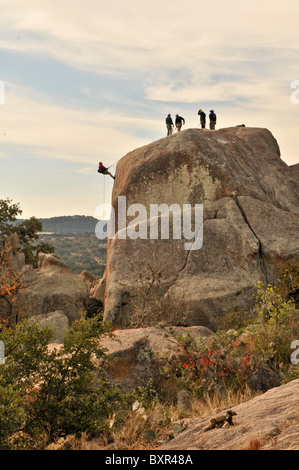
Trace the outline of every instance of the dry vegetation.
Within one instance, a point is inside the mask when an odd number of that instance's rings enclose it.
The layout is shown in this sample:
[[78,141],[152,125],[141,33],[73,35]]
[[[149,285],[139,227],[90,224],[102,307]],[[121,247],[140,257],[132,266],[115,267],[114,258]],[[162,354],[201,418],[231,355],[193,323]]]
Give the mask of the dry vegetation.
[[245,393],[228,393],[225,397],[213,396],[208,396],[204,399],[199,399],[193,398],[189,411],[181,411],[178,406],[171,404],[164,405],[155,403],[146,410],[142,407],[136,410],[128,413],[121,427],[112,432],[109,438],[106,437],[94,439],[88,439],[86,435],[77,438],[73,435],[60,440],[54,445],[49,446],[47,450],[150,450],[156,449],[162,444],[177,436],[181,432],[187,428],[189,421],[199,417],[206,418],[213,412],[237,405],[246,401],[258,394],[248,389]]

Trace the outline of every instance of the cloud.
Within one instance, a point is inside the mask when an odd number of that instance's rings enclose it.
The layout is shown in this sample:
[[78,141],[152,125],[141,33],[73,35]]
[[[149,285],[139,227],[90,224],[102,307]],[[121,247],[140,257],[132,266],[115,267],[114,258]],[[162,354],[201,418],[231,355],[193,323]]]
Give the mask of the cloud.
[[149,99],[163,102],[202,103],[207,101],[219,104],[224,103],[229,103],[231,107],[242,104],[250,108],[251,105],[256,106],[256,101],[261,105],[266,105],[272,97],[277,96],[279,101],[285,98],[281,96],[280,89],[281,85],[278,81],[269,82],[266,77],[262,81],[259,76],[245,79],[242,76],[238,81],[233,75],[231,78],[227,77],[220,81],[207,83],[203,81],[194,82],[194,80],[190,80],[185,84],[176,84],[174,79],[172,82],[163,80],[160,83],[157,79],[155,84],[151,85],[146,88],[146,97]]
[[75,169],[75,172],[82,175],[90,176],[94,174],[95,172],[95,166],[83,166]]
[[[41,2],[34,0],[11,0],[7,5],[3,15],[7,33],[0,43],[0,47],[42,57],[51,57],[78,68],[98,74],[110,74],[121,79],[134,75],[144,82],[144,97],[149,100],[165,102],[197,102],[208,96],[214,101],[232,100],[245,97],[241,89],[246,83],[247,97],[257,96],[259,87],[258,81],[275,81],[290,74],[290,80],[297,78],[291,75],[297,61],[297,17],[299,6],[297,0],[288,1],[288,7],[278,2],[262,1],[241,2],[216,0],[211,4],[192,0],[188,0],[183,8],[182,2],[166,0],[162,3],[156,0],[146,3],[135,0],[128,0],[124,3],[114,0],[107,2],[95,0],[78,1],[45,0]],[[277,64],[283,64],[283,69],[277,72]],[[84,91],[87,96],[90,91],[86,86]],[[182,75],[185,80],[182,85]],[[8,32],[14,31],[15,35]]]
[[51,98],[36,90],[7,83],[6,104],[2,109],[3,124],[5,131],[5,143],[30,149],[31,155],[42,158],[52,158],[69,160],[79,162],[91,163],[100,157],[108,163],[112,163],[137,146],[141,146],[148,143],[144,137],[139,137],[135,134],[142,134],[142,129],[158,129],[159,123],[154,120],[127,116],[123,113],[106,109],[98,111],[68,107],[51,102]]
[[214,61],[229,56],[241,57],[245,46],[255,49],[262,47],[269,47],[274,50],[282,48],[296,48],[297,40],[297,21],[299,10],[297,0],[288,1],[288,6],[279,2],[261,1],[242,2],[215,0],[212,5],[196,0],[188,0],[183,7],[182,2],[166,0],[162,2],[155,0],[146,3],[139,0],[128,0],[122,3],[118,0],[103,1],[87,0],[74,2],[70,0],[44,0],[40,3],[36,0],[10,0],[4,11],[2,20],[7,26],[7,31],[14,31],[16,40],[11,33],[3,36],[7,38],[1,47],[47,54],[81,67],[96,71],[124,69],[145,70],[171,67],[175,64],[179,67],[192,67],[200,63],[204,64],[209,57]]
[[[282,158],[290,164],[298,162],[297,143],[299,116],[299,105],[291,105],[291,81],[298,79],[298,28],[299,2],[294,0],[285,3],[269,0],[244,2],[232,0],[208,2],[197,0],[172,0],[144,2],[137,0],[75,0],[9,0],[1,10],[1,25],[0,48],[2,55],[0,80],[5,81],[6,105],[1,105],[0,158],[6,157],[7,176],[17,162],[33,157],[45,170],[42,181],[43,199],[39,201],[24,180],[21,168],[18,178],[19,186],[8,184],[7,189],[14,187],[19,201],[27,197],[27,211],[44,215],[47,204],[51,213],[79,211],[90,213],[96,189],[92,189],[90,181],[94,166],[100,160],[109,166],[130,151],[166,135],[164,119],[167,112],[180,112],[186,119],[186,128],[199,126],[197,111],[201,106],[208,111],[213,107],[218,115],[218,128],[244,123],[249,126],[266,127],[272,131],[282,150]],[[59,175],[60,169],[70,175],[67,191],[66,180]],[[54,206],[53,186],[59,188],[59,196]],[[27,180],[35,166],[31,159],[31,167],[27,169]],[[76,192],[80,181],[80,197]],[[95,180],[102,184],[96,173]]]

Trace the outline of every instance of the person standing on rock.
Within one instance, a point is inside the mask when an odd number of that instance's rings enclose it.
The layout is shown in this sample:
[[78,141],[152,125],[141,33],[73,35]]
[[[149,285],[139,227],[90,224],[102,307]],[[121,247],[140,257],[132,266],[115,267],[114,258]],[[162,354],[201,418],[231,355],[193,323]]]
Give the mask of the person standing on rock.
[[215,113],[214,110],[210,110],[209,118],[210,120],[210,128],[211,130],[215,130],[216,122],[217,118]]
[[176,113],[175,126],[177,130],[177,132],[180,132],[183,124],[184,126],[185,124],[185,119],[177,114]]
[[206,115],[202,109],[201,108],[198,112],[198,115],[200,115],[200,119],[201,127],[204,128],[206,127]]
[[174,126],[173,121],[171,117],[171,114],[168,114],[166,118],[167,135],[168,137],[168,135],[172,135],[173,129]]

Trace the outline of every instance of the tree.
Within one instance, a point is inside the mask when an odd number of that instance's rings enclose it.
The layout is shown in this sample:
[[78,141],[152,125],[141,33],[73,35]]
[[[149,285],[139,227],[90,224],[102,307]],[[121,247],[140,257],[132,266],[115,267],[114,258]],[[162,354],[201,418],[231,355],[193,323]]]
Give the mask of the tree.
[[6,358],[5,364],[0,367],[0,450],[41,450],[65,435],[85,433],[88,437],[95,437],[109,431],[109,419],[114,413],[127,407],[127,398],[118,390],[109,385],[104,379],[100,361],[106,354],[100,343],[100,338],[106,334],[110,334],[110,326],[104,325],[97,318],[89,319],[81,318],[70,327],[60,348],[48,349],[48,345],[53,337],[50,327],[40,328],[37,323],[21,322],[14,328],[7,330],[0,335],[0,339],[5,345]]
[[18,235],[22,251],[25,255],[25,260],[27,264],[31,264],[35,267],[37,267],[37,260],[38,254],[41,250],[45,253],[53,253],[55,250],[54,246],[49,244],[43,243],[36,245],[33,243],[39,239],[38,232],[42,232],[42,223],[35,217],[16,223],[17,216],[23,214],[18,204],[14,204],[9,198],[0,200],[0,236],[6,236],[15,233]]
[[19,207],[19,204],[12,204],[12,201],[8,198],[4,200],[0,200],[0,235],[3,235],[11,233],[11,227],[12,223],[16,220],[17,216],[22,214],[22,212]]
[[19,312],[14,312],[14,318],[12,318],[13,314],[13,306],[22,284],[22,273],[15,270],[12,263],[13,249],[12,242],[4,238],[0,240],[0,331],[4,330],[12,325],[12,323],[17,323],[19,318]]

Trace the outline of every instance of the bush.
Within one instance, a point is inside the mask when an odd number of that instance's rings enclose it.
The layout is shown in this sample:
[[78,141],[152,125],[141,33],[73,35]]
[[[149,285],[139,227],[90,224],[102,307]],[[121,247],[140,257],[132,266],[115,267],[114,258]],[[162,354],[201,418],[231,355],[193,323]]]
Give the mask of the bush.
[[257,329],[255,336],[254,350],[256,355],[262,363],[270,367],[274,370],[278,370],[288,366],[290,358],[290,346],[298,333],[298,326],[295,320],[295,305],[293,299],[287,300],[286,297],[282,292],[279,285],[278,287],[270,285],[266,287],[260,282],[257,285],[256,304],[255,308]]
[[[292,341],[299,338],[298,321],[295,320],[295,303],[289,291],[294,292],[298,287],[298,278],[299,267],[292,264],[292,270],[288,267],[277,286],[270,285],[266,286],[260,282],[256,285],[255,304],[254,312],[244,313],[245,325],[237,330],[220,331],[209,337],[203,338],[198,345],[189,337],[181,338],[181,346],[185,354],[185,361],[173,371],[166,371],[168,375],[174,375],[180,387],[187,388],[198,396],[226,393],[228,389],[232,391],[244,392],[248,386],[249,380],[255,371],[269,368],[278,374],[282,372],[286,378],[294,375],[294,371],[290,361]],[[237,311],[237,317],[234,323],[233,314],[229,316],[230,324],[242,325],[241,313]]]
[[104,379],[100,364],[100,360],[106,352],[99,345],[99,338],[109,332],[98,319],[85,319],[81,318],[68,330],[62,347],[48,351],[48,344],[51,340],[52,334],[48,327],[41,329],[36,324],[30,325],[26,322],[22,322],[14,328],[6,330],[0,336],[5,346],[6,357],[5,365],[0,365],[0,449],[42,449],[59,438],[71,434],[79,435],[84,432],[88,437],[96,437],[109,429],[108,421],[112,413],[125,406],[126,400],[119,390],[111,387]]
[[206,394],[224,394],[228,388],[235,390],[245,390],[248,377],[252,369],[254,360],[252,346],[252,341],[249,334],[238,335],[237,331],[230,334],[220,331],[218,334],[202,339],[199,346],[189,342],[189,346],[186,351],[186,360],[181,366],[181,371],[175,371],[179,377],[179,383],[183,388],[187,388],[198,396],[202,396]]

